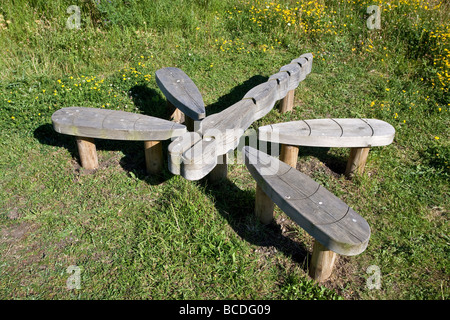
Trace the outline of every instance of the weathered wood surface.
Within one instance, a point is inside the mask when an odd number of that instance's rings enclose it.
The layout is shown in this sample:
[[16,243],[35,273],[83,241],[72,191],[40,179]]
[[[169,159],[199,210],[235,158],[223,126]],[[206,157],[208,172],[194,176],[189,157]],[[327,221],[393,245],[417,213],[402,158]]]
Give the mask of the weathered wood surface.
[[294,104],[294,96],[295,92],[294,90],[290,90],[286,95],[280,102],[280,108],[279,106],[280,113],[285,113],[293,110]]
[[326,147],[348,147],[352,148],[382,146],[392,143],[395,135],[395,130],[389,123],[375,119],[320,119],[304,120],[281,123],[264,126],[258,129],[260,140],[269,141],[285,144],[301,146]]
[[262,224],[266,225],[270,223],[273,219],[274,202],[273,202],[261,188],[257,183],[255,195],[255,212],[256,216]]
[[173,67],[168,67],[157,70],[155,74],[155,78],[158,86],[166,97],[174,106],[180,110],[187,116],[194,120],[200,120],[206,117],[205,107],[201,93],[193,81],[180,69]]
[[81,107],[67,107],[56,111],[51,117],[55,131],[59,133],[81,137],[98,138],[116,140],[158,141],[169,139],[180,135],[187,131],[184,125],[161,119],[154,117],[116,110]]
[[289,165],[294,168],[296,168],[296,166],[298,158],[299,151],[299,147],[290,145],[282,144],[281,147],[280,157],[280,161],[281,161]]
[[370,237],[370,228],[367,222],[350,207],[319,184],[307,176],[275,158],[253,148],[246,146],[243,151],[247,167],[259,186],[276,205],[308,233],[327,248],[339,254],[346,255],[355,255],[365,251]]
[[306,75],[304,75],[305,71],[298,63],[291,63],[280,68],[280,71],[289,73],[289,84],[288,89],[290,90],[294,90],[300,84],[301,78],[305,79]]
[[162,141],[144,141],[144,146],[145,158],[147,173],[152,174],[157,174],[161,172],[163,168],[163,163]]
[[277,91],[278,87],[276,82],[272,81],[268,81],[253,88],[249,91],[247,93],[243,98],[243,100],[247,99],[251,99],[255,105],[254,110],[255,112],[253,116],[255,120],[261,118],[271,111],[274,105],[277,100],[278,95]]
[[168,149],[168,158],[169,156],[168,167],[169,171],[177,175],[181,175],[181,168],[183,161],[182,162],[183,153],[188,150],[194,145],[198,142],[202,140],[200,134],[193,132],[187,132],[175,139],[169,144]]
[[220,155],[224,154],[234,149],[238,145],[240,137],[244,134],[245,130],[255,121],[256,106],[252,99],[246,99],[239,101],[230,107],[219,113],[214,114],[205,118],[200,124],[198,132],[205,138],[214,138],[217,142],[217,154]]
[[281,71],[269,77],[268,82],[273,81],[277,83],[277,89],[276,100],[280,100],[284,98],[290,90],[289,89],[289,75],[286,71]]
[[349,157],[346,168],[345,175],[348,176],[352,175],[353,173],[357,172],[361,174],[364,170],[365,166],[368,156],[370,148],[351,148]]
[[180,174],[188,180],[198,180],[202,178],[212,171],[216,167],[218,160],[216,139],[212,138],[204,138],[196,143],[189,149],[184,152],[182,156],[182,160],[183,164],[180,169]]
[[[306,76],[311,73],[312,67],[313,57],[312,53],[307,53],[300,56],[300,57],[295,59],[290,62],[292,63],[296,63],[300,64],[301,67],[304,68],[305,73],[305,77]],[[306,59],[306,63],[305,61]]]
[[93,138],[80,137],[76,137],[77,144],[81,165],[84,168],[89,170],[98,169],[98,159],[97,155],[95,142]]
[[[200,134],[203,139],[209,140],[213,139],[216,147],[216,156],[220,156],[225,154],[237,147],[240,139],[253,122],[261,118],[271,111],[277,101],[284,98],[290,91],[296,88],[304,75],[308,74],[311,70],[312,58],[312,54],[305,54],[300,57],[298,61],[295,59],[288,65],[281,68],[279,72],[270,77],[268,81],[253,88],[244,95],[243,99],[224,110],[218,113],[208,116],[201,121],[199,127],[196,132]],[[180,174],[187,178],[187,174],[191,179],[197,180],[202,178],[210,172],[216,166],[206,162],[201,170],[201,159],[206,159],[210,162],[210,156],[203,155],[202,152],[208,152],[196,146],[196,152],[190,152],[189,157],[181,157],[181,162],[179,167],[173,166],[174,170],[170,171],[175,174]]]

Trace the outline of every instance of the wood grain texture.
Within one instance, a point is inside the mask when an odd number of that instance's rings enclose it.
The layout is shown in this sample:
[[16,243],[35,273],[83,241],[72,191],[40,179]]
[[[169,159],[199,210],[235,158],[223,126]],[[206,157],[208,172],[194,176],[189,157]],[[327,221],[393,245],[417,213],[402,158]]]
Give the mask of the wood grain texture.
[[289,112],[293,110],[294,102],[294,90],[290,90],[282,100],[281,100],[279,109],[280,111],[280,113],[284,113]]
[[357,172],[360,174],[363,173],[368,156],[370,149],[371,148],[351,148],[349,157],[346,168],[345,175],[349,177],[350,176]]
[[[313,56],[311,53],[307,53],[300,56],[300,57],[291,61],[291,63],[298,63],[301,67],[303,70],[302,72],[305,77],[311,73],[312,69],[313,60]],[[306,63],[305,61],[306,59]]]
[[212,138],[203,139],[194,144],[191,148],[185,151],[182,156],[182,164],[180,169],[180,175],[181,175],[188,180],[198,180],[204,177],[214,169],[217,164],[218,157],[217,153],[216,140]]
[[332,273],[333,268],[335,264],[337,257],[336,253],[328,249],[319,242],[315,240],[313,247],[313,252],[309,268],[309,274],[315,281],[322,282],[328,279]]
[[269,198],[257,183],[256,187],[255,200],[255,214],[256,216],[262,224],[266,225],[270,223],[273,219],[273,216],[274,204],[270,197]]
[[370,228],[367,222],[350,207],[319,184],[307,176],[275,158],[246,145],[243,149],[246,165],[256,182],[270,199],[284,212],[308,233],[327,248],[339,254],[346,255],[355,255],[365,251],[370,237]]
[[162,141],[144,141],[144,147],[146,167],[147,173],[152,174],[157,174],[161,173],[164,165],[163,158]]
[[168,67],[157,70],[155,74],[156,83],[165,96],[174,106],[180,110],[187,116],[194,120],[200,120],[205,118],[206,114],[204,102],[201,94],[194,82],[180,69],[172,67]]
[[51,117],[55,131],[64,134],[85,137],[118,140],[157,141],[164,140],[181,135],[186,131],[186,127],[180,124],[150,116],[115,110],[81,107],[67,107],[56,111]]
[[268,81],[261,84],[251,89],[243,98],[243,100],[247,99],[251,99],[254,103],[256,105],[254,117],[255,120],[261,118],[271,111],[274,105],[277,100],[278,94],[277,95],[278,86],[276,82],[272,81]]
[[269,77],[268,81],[274,81],[277,83],[277,87],[276,100],[280,100],[284,98],[290,90],[289,89],[289,74],[286,72],[282,71],[275,74]]
[[299,147],[295,146],[288,145],[282,144],[281,147],[280,157],[280,161],[281,161],[289,165],[294,168],[296,168],[296,166],[298,158],[299,151]]
[[98,169],[98,159],[96,149],[95,142],[93,138],[80,137],[76,137],[77,144],[81,165],[84,168],[89,170]]
[[[299,65],[301,70],[300,73],[299,80],[300,82],[304,80],[310,71],[309,64],[310,66],[310,62],[305,57],[301,57],[291,61],[291,64],[297,64]],[[309,72],[308,71],[309,69]]]
[[395,130],[389,123],[375,119],[312,119],[281,123],[260,127],[258,130],[260,140],[269,141],[285,144],[302,146],[325,147],[348,147],[352,148],[382,146],[392,143],[395,135]]
[[258,109],[252,99],[246,99],[239,101],[230,107],[220,112],[207,117],[200,123],[198,132],[205,138],[215,138],[217,145],[217,154],[220,155],[235,149],[239,142],[240,138],[248,128],[255,120],[255,115]]
[[280,68],[280,71],[288,72],[289,76],[289,90],[295,90],[298,86],[301,80],[303,72],[303,70],[299,65],[298,63],[291,63]]

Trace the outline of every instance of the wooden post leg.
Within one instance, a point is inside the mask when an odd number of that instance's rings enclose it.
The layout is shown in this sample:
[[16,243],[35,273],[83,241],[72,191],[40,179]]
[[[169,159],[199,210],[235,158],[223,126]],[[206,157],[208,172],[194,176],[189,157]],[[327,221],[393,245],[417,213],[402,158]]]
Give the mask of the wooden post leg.
[[213,183],[219,182],[227,177],[228,168],[227,163],[227,154],[222,155],[218,156],[217,163],[216,167],[208,174],[208,180]]
[[297,146],[288,145],[282,144],[281,147],[280,161],[282,161],[288,164],[294,168],[296,168],[297,160],[298,159],[299,147]]
[[256,189],[255,202],[255,214],[262,224],[266,225],[268,224],[273,220],[273,216],[274,204],[273,202],[260,187],[257,183]]
[[361,173],[365,170],[364,169],[367,159],[370,148],[351,148],[349,158],[347,165],[345,174],[346,176],[350,176],[356,172]]
[[145,157],[147,173],[152,174],[158,174],[162,172],[163,166],[163,158],[162,145],[161,141],[145,141],[144,143]]
[[285,97],[285,98],[282,99],[280,103],[280,113],[285,113],[289,111],[292,111],[294,102],[294,90],[290,90]]
[[329,278],[332,272],[337,256],[336,252],[329,250],[316,240],[313,247],[313,252],[310,265],[309,274],[313,279],[319,282],[324,281]]
[[81,166],[86,169],[90,170],[98,168],[98,159],[96,149],[95,142],[93,138],[81,137],[76,137],[77,144],[80,158]]

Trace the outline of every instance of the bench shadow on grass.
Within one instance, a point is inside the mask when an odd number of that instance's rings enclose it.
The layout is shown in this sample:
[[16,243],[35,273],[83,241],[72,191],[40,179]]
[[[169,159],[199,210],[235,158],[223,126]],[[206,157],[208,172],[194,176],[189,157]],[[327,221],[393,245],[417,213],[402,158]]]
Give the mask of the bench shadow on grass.
[[207,106],[206,107],[206,112],[207,116],[220,112],[231,106],[241,100],[247,92],[256,86],[267,81],[269,77],[265,77],[260,75],[255,75],[257,76],[253,76],[242,83],[236,86],[228,93],[221,97],[215,102]]
[[[316,158],[326,166],[333,174],[338,175],[342,175],[345,173],[348,157],[338,156],[333,154],[329,152],[331,148],[325,147],[309,147],[299,146],[299,158],[310,156]],[[315,164],[317,165],[313,160],[310,165],[310,170],[316,170]],[[297,167],[300,171],[304,171],[301,167],[300,162],[298,162]],[[308,174],[307,169],[304,173]]]
[[242,190],[231,181],[227,179],[223,179],[218,183],[210,184],[206,178],[198,182],[205,188],[205,192],[212,196],[216,207],[219,213],[224,217],[235,232],[243,239],[251,244],[259,247],[258,250],[261,254],[261,258],[272,255],[275,251],[279,251],[297,263],[307,272],[308,264],[310,260],[310,254],[304,244],[294,240],[283,234],[281,226],[275,221],[267,225],[262,225],[254,213],[255,191],[246,191]]

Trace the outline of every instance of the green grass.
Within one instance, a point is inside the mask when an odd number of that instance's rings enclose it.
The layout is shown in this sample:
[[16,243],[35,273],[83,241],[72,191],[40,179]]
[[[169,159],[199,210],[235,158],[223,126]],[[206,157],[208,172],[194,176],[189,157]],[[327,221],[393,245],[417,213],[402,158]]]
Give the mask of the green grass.
[[[368,30],[366,8],[373,3],[362,1],[282,1],[275,3],[260,1],[59,1],[3,1],[0,7],[0,108],[0,298],[5,299],[449,299],[449,258],[448,198],[449,158],[449,53],[448,4],[435,1],[380,1],[382,29]],[[274,223],[262,227],[253,215],[255,183],[243,164],[229,165],[228,181],[214,187],[203,181],[190,182],[165,170],[159,178],[146,175],[143,150],[140,142],[97,141],[100,167],[94,174],[80,169],[74,138],[57,134],[51,126],[51,114],[60,108],[73,105],[121,110],[165,117],[165,100],[154,79],[156,69],[173,65],[185,71],[199,87],[210,115],[237,102],[248,90],[306,51],[314,54],[313,71],[295,92],[295,112],[281,115],[275,108],[251,127],[298,119],[328,117],[375,117],[393,124],[397,133],[393,144],[371,150],[365,173],[350,180],[343,177],[348,149],[300,148],[299,168],[349,204],[367,220],[373,232],[367,250],[356,257],[340,257],[332,278],[321,285],[314,283],[307,274],[313,239],[276,208]],[[81,29],[66,29],[67,9],[72,3],[81,7]],[[81,289],[67,289],[68,266],[81,267]],[[365,284],[371,274],[365,271],[373,264],[381,270],[381,289],[369,289]]]

